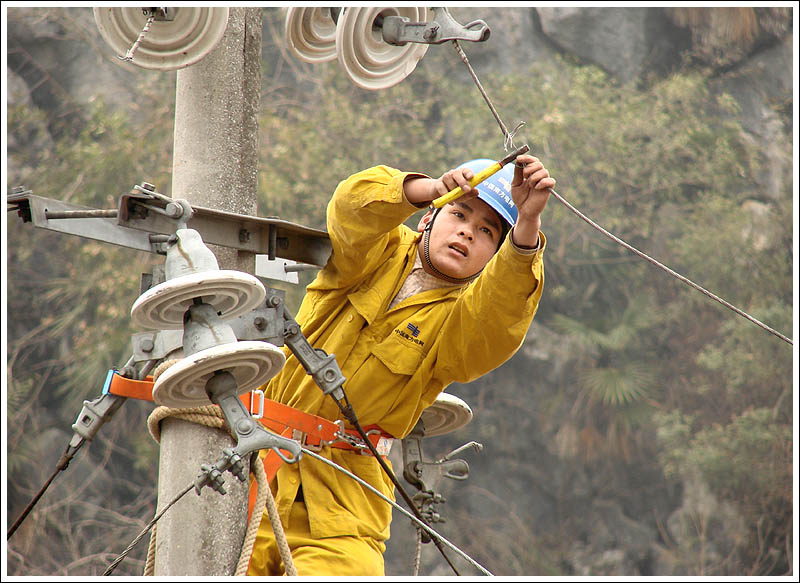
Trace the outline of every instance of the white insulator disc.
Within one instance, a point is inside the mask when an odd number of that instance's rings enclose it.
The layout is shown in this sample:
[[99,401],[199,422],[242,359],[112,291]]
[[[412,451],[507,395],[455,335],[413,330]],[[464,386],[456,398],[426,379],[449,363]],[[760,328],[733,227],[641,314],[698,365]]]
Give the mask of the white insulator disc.
[[301,60],[311,63],[327,62],[336,58],[336,25],[330,13],[331,8],[325,7],[289,7],[287,11],[284,30],[288,48]]
[[242,394],[259,387],[279,372],[285,363],[285,357],[282,351],[272,344],[256,341],[242,341],[220,345],[203,350],[183,359],[169,368],[158,377],[153,388],[153,399],[157,404],[170,407],[192,407],[209,405],[211,402],[205,392],[206,384],[215,371],[222,370],[230,372],[237,381],[238,393]]
[[[134,54],[132,63],[145,69],[174,70],[189,66],[199,61],[217,46],[227,27],[229,7],[168,7],[172,20],[154,20]],[[98,7],[93,9],[96,23],[102,37],[119,57],[124,57],[136,41],[147,22],[148,16],[144,14],[140,6]]]
[[339,63],[356,85],[369,90],[377,90],[391,87],[404,79],[413,71],[428,48],[428,44],[410,43],[400,46],[391,45],[384,41],[381,29],[374,24],[378,15],[407,17],[411,22],[427,22],[428,8],[408,7],[348,7],[343,10],[338,19],[336,34],[336,50]]
[[148,290],[137,299],[131,309],[131,317],[134,324],[149,329],[162,330],[183,328],[184,314],[198,296],[205,303],[214,307],[222,319],[234,318],[259,306],[267,298],[264,286],[256,277],[244,272],[229,270],[215,270],[186,275],[166,281]]
[[458,429],[470,422],[473,416],[471,408],[461,399],[453,395],[445,393],[440,393],[432,405],[425,409],[421,416],[424,426],[424,436],[427,437],[449,433]]

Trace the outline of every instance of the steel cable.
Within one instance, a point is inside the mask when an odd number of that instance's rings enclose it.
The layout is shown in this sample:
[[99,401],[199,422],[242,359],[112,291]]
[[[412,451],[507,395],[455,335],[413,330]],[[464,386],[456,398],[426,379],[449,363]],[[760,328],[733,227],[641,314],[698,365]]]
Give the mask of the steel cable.
[[194,487],[194,483],[192,483],[182,491],[157,514],[140,533],[128,546],[109,566],[103,574],[105,576],[110,575],[117,566],[135,546],[150,530],[167,510],[176,503],[187,493]]
[[[551,188],[549,192],[571,211],[583,220],[612,240],[686,284],[726,307],[789,344],[793,346],[793,341],[789,338],[733,305],[640,251],[606,230],[583,214],[570,204],[560,195]],[[504,135],[504,146],[506,150],[509,142],[513,145],[513,131],[510,135],[472,67],[457,40],[453,40],[454,45],[462,61],[465,65]],[[515,128],[514,133],[521,127],[522,123]]]
[[[414,513],[417,520],[422,523],[426,523],[419,509],[414,505],[413,501],[394,473],[384,460],[370,440],[360,423],[350,402],[342,387],[343,398],[344,404],[334,397],[334,400],[347,420],[350,422],[360,435],[363,441],[381,467],[385,474],[393,483],[398,491]],[[459,575],[458,570],[444,551],[438,539],[433,538],[433,542],[455,574]]]
[[[7,541],[10,539],[38,502],[50,485],[60,472],[65,471],[71,461],[87,440],[85,436],[80,436],[76,433],[65,449],[56,465],[56,469],[26,507],[7,532]],[[149,372],[154,364],[154,361],[148,361],[142,369],[136,374],[135,378],[140,379],[144,378]],[[125,369],[134,363],[134,359],[132,355],[122,369]],[[99,427],[109,419],[105,419],[100,422],[95,431],[99,430]],[[75,437],[81,437],[74,446],[72,443]],[[117,409],[109,409],[109,417]],[[91,440],[93,435],[87,439]]]
[[67,463],[74,453],[69,450],[73,449],[68,445],[66,450],[52,475],[48,479],[29,503],[14,523],[7,532],[7,541],[10,539],[34,507],[56,477],[66,466],[61,460],[67,459]]
[[492,573],[478,563],[463,551],[433,529],[427,524],[399,505],[387,497],[371,485],[351,472],[332,461],[306,448],[301,448],[304,453],[327,464],[355,480],[360,484],[404,514],[427,532],[433,540],[439,540],[445,544],[479,570],[486,575],[492,576]]
[[676,278],[714,300],[767,331],[793,346],[793,341],[789,338],[753,317],[747,313],[664,265],[612,234],[580,212],[553,189],[549,189],[551,194],[557,198],[561,203],[583,220],[612,240]]
[[418,577],[419,571],[421,560],[422,538],[422,530],[418,527],[416,527],[416,538],[414,564],[413,577]]

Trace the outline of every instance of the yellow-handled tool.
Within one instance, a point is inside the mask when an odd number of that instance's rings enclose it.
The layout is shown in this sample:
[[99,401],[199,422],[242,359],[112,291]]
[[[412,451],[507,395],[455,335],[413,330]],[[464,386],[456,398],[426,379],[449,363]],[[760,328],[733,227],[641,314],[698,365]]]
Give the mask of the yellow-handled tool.
[[[529,151],[528,144],[522,146],[501,160],[493,164],[476,174],[470,181],[470,185],[473,187],[484,181],[497,172],[505,165],[515,160],[516,157]],[[463,189],[459,186],[442,196],[433,200],[432,203],[435,208],[440,208],[446,204],[454,201],[464,194]]]

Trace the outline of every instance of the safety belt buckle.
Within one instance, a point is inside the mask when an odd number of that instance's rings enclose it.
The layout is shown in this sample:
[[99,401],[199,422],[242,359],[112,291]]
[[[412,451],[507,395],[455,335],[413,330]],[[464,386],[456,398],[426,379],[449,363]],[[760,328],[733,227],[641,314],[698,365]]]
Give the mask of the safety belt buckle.
[[326,443],[325,440],[321,439],[319,441],[316,445],[308,442],[309,434],[298,429],[292,429],[292,434],[291,438],[296,441],[300,443],[301,446],[315,452],[319,452]]
[[345,428],[343,420],[336,420],[334,422],[338,429],[336,435],[337,440],[346,443],[354,449],[362,447],[367,448],[359,439],[354,436],[349,434]]
[[[263,391],[260,389],[256,389],[250,392],[250,410],[251,414],[254,419],[260,419],[263,417],[264,411],[265,396]],[[256,394],[259,398],[258,407],[258,411],[256,414],[254,407],[254,401]]]

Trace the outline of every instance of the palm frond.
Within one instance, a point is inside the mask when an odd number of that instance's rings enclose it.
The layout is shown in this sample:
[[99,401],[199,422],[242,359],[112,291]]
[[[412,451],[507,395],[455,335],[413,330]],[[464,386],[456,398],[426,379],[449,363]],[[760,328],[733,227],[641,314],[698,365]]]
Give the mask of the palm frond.
[[653,384],[655,378],[649,367],[640,363],[628,363],[618,368],[614,367],[596,368],[585,371],[580,376],[580,384],[591,393],[592,397],[608,406],[624,406],[639,401],[647,395]]

